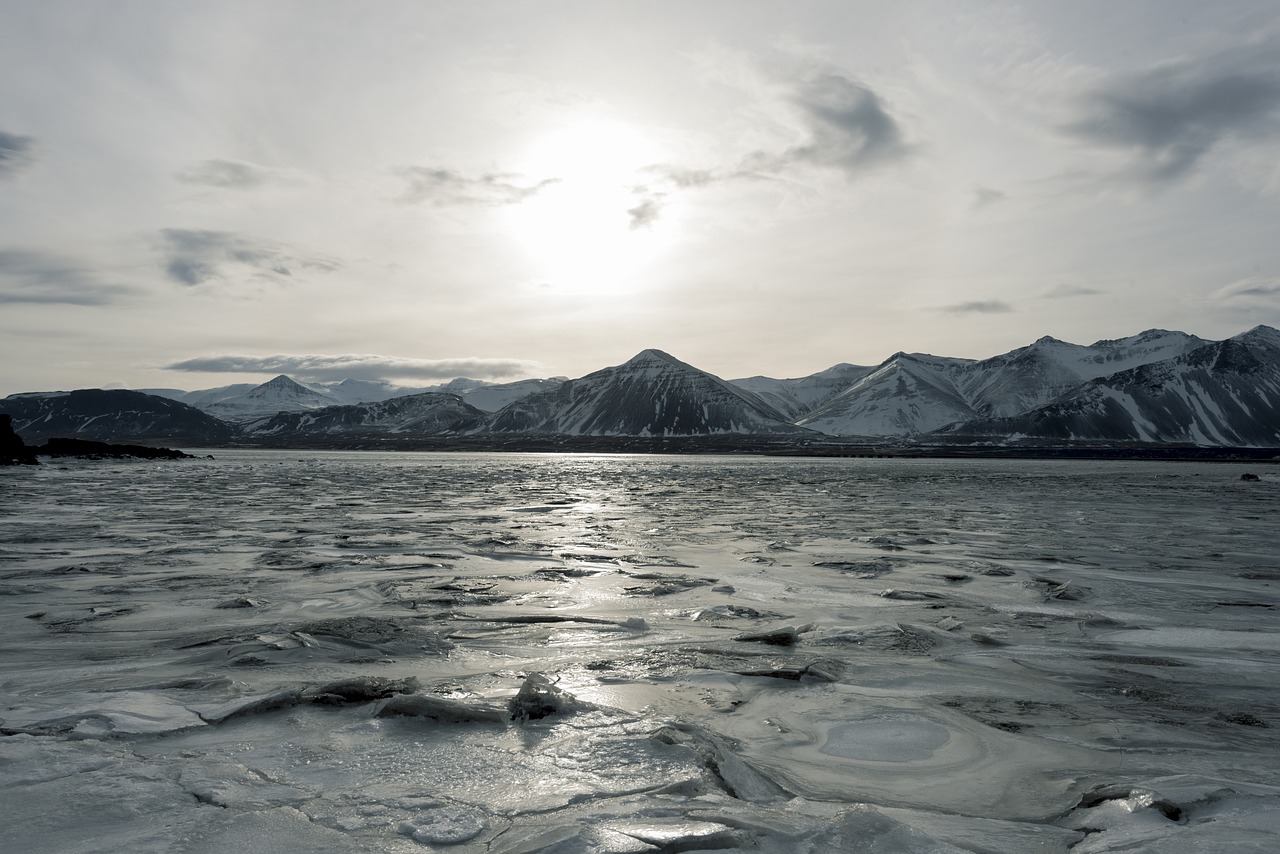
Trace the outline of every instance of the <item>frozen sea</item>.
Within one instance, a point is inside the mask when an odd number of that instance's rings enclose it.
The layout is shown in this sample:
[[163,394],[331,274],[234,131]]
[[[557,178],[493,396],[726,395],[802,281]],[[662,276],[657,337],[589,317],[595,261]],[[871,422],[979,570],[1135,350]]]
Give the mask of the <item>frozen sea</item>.
[[0,471],[0,813],[5,849],[26,852],[691,852],[1277,852],[1280,839],[1280,471],[1269,465],[1123,462],[216,451],[215,458],[174,462],[69,461]]

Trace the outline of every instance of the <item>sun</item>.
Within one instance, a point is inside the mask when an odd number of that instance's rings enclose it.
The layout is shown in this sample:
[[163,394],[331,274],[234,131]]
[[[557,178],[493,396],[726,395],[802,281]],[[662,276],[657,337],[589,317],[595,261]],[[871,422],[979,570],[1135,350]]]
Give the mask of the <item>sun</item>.
[[537,140],[519,169],[522,174],[543,183],[526,199],[506,209],[507,227],[528,257],[534,278],[563,292],[622,291],[636,284],[644,267],[675,241],[677,212],[662,190],[654,165],[662,160],[661,148],[632,126],[614,122],[586,121],[570,125]]

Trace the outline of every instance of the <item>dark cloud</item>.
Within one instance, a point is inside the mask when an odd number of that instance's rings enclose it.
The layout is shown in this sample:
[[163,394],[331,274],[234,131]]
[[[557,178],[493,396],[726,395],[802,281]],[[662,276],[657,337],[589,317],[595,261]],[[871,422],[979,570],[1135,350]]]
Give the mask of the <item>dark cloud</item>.
[[335,259],[317,255],[301,255],[280,245],[227,232],[202,230],[164,229],[160,231],[162,249],[165,254],[165,271],[169,278],[181,284],[192,286],[227,278],[237,272],[246,272],[257,278],[277,278],[291,276],[295,268],[332,272],[342,265]]
[[1013,307],[1003,301],[995,300],[975,300],[944,306],[940,310],[947,313],[960,314],[974,313],[981,314],[1008,313],[1013,311]]
[[0,250],[0,304],[55,304],[93,306],[109,304],[131,293],[133,289],[120,285],[103,283],[94,275],[67,259],[49,253],[21,250]]
[[538,363],[513,359],[469,358],[429,360],[370,354],[342,354],[320,355],[275,354],[266,356],[226,355],[190,359],[163,366],[168,370],[191,372],[272,374],[284,373],[303,379],[317,381],[333,381],[347,378],[368,379],[384,379],[393,378],[427,380],[451,379],[461,376],[482,379],[497,379],[529,376]]
[[1219,301],[1255,301],[1260,299],[1271,301],[1280,299],[1280,278],[1256,277],[1251,277],[1234,282],[1215,291],[1212,296]]
[[215,159],[195,163],[174,176],[181,182],[230,189],[254,189],[268,184],[285,182],[292,179],[282,171],[244,161]]
[[1062,128],[1066,133],[1091,144],[1130,154],[1128,174],[1146,184],[1157,185],[1185,177],[1218,143],[1231,138],[1257,138],[1274,130],[1280,106],[1280,64],[1274,47],[1267,51],[1245,49],[1233,55],[1166,63],[1139,73],[1114,77],[1086,94],[1079,103],[1077,118]]
[[761,153],[754,157],[755,164],[768,168],[780,168],[795,162],[839,170],[851,175],[858,174],[876,166],[901,159],[911,151],[903,136],[900,125],[886,107],[884,101],[868,86],[841,73],[831,72],[813,78],[793,92],[789,103],[800,111],[808,136],[808,140],[779,154]]
[[1104,292],[1096,289],[1083,286],[1076,286],[1064,284],[1059,284],[1044,294],[1044,297],[1048,299],[1061,299],[1088,296],[1100,295]]
[[409,183],[403,198],[409,203],[430,202],[443,205],[469,205],[498,206],[518,203],[535,195],[547,186],[558,183],[558,178],[546,179],[530,185],[520,185],[513,180],[515,176],[503,174],[486,174],[479,177],[469,177],[450,169],[413,166],[404,166],[395,171]]
[[0,131],[0,178],[16,174],[34,162],[35,158],[35,140],[31,137],[12,134]]

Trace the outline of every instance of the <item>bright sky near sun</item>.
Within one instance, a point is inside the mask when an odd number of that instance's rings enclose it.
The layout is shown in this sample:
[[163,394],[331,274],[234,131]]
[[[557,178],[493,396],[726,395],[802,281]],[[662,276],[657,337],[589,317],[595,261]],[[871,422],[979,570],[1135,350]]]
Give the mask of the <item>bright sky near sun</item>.
[[300,379],[376,377],[419,386],[462,375],[491,380],[589,373],[653,346],[722,377],[807,375],[840,362],[875,364],[899,350],[983,359],[1048,335],[1082,344],[1162,327],[1222,339],[1280,315],[1280,3],[1260,2],[810,2],[433,2],[0,0],[0,393],[100,386],[205,388],[288,373]]

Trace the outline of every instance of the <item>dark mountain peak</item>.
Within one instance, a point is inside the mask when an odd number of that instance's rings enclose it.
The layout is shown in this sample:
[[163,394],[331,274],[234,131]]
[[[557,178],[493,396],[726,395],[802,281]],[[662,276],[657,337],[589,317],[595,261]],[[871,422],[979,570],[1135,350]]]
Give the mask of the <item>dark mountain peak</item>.
[[643,350],[625,363],[622,367],[640,367],[663,366],[691,367],[663,351],[653,348]]

